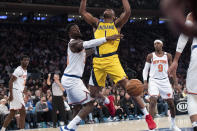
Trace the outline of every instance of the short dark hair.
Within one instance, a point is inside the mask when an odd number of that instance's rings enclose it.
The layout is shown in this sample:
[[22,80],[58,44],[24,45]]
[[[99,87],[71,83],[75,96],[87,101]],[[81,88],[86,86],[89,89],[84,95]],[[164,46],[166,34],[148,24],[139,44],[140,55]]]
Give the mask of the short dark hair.
[[21,61],[25,58],[29,58],[30,57],[26,55],[22,55],[20,58],[20,62]]
[[67,25],[66,29],[65,30],[67,35],[69,32],[71,27],[78,24],[74,23],[71,23]]

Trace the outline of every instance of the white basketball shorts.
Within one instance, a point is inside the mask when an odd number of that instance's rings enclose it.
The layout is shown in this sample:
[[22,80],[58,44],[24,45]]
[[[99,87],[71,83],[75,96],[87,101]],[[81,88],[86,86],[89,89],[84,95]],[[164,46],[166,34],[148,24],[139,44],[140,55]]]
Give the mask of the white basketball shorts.
[[148,91],[149,95],[152,96],[159,96],[159,95],[164,99],[168,99],[173,98],[173,92],[172,87],[168,78],[160,80],[151,78],[150,80],[149,78]]
[[61,82],[63,86],[66,90],[68,100],[68,104],[75,105],[81,104],[82,105],[87,103],[91,101],[92,100],[94,99],[90,97],[90,93],[86,87],[85,86],[82,80],[79,78],[64,76],[63,76],[61,80]]
[[25,106],[25,104],[22,91],[18,90],[13,88],[13,101],[10,102],[10,109],[17,110],[22,109],[22,106],[26,107]]

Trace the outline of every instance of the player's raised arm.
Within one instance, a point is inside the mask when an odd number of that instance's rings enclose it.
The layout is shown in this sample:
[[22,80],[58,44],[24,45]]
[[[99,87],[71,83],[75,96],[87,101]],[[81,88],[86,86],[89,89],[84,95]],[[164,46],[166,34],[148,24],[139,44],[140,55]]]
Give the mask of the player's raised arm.
[[120,16],[115,22],[116,27],[121,28],[122,28],[125,23],[127,23],[127,22],[130,17],[131,11],[130,4],[129,4],[128,0],[122,0],[123,5],[124,9],[124,11]]
[[84,20],[89,24],[95,28],[97,28],[99,22],[99,18],[98,20],[97,18],[92,16],[92,14],[90,14],[90,13],[86,11],[86,6],[87,0],[81,0],[81,2],[79,10],[79,14],[83,16]]

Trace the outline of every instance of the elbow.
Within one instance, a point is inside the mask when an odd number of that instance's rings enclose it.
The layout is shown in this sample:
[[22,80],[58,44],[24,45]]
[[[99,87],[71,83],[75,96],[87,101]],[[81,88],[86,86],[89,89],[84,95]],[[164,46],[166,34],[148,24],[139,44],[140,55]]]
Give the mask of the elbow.
[[83,16],[86,12],[86,10],[85,9],[81,9],[80,7],[79,12],[79,14]]
[[131,14],[131,8],[130,7],[126,9],[125,10],[126,15],[130,16]]
[[131,10],[130,7],[127,11],[126,9],[126,13],[130,16],[131,14]]

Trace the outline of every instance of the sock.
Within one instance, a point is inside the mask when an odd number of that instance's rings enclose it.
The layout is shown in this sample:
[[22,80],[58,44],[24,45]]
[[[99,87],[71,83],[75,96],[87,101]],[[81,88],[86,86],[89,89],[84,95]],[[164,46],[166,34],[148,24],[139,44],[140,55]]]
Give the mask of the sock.
[[106,97],[105,96],[104,104],[109,104],[110,102],[110,100]]
[[175,126],[175,118],[172,118],[171,116],[171,125],[174,126]]
[[67,128],[68,126],[68,129],[76,129],[77,128],[77,124],[82,120],[78,115],[68,124]]
[[1,131],[5,131],[5,129],[7,128],[3,127],[2,126]]
[[145,116],[150,114],[148,112],[145,106],[142,110],[141,108],[141,110]]
[[197,127],[197,121],[192,123],[192,127]]

